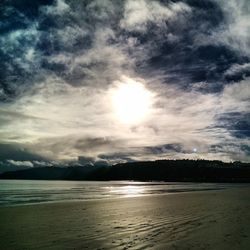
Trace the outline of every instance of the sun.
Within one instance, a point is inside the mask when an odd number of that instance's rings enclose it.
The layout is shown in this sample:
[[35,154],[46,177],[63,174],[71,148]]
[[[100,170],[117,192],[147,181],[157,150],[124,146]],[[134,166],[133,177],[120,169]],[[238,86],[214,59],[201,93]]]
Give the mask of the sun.
[[149,115],[152,107],[153,95],[142,83],[129,78],[124,78],[122,82],[117,82],[116,86],[112,90],[112,94],[111,92],[113,110],[117,119],[121,122],[128,125],[134,125],[144,121]]

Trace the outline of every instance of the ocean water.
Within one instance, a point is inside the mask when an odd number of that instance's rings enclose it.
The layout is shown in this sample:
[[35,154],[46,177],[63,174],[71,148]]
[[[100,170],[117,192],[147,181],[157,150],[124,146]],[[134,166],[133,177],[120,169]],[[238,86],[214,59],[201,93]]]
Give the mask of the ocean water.
[[49,181],[27,180],[0,180],[0,206],[19,205],[25,205],[37,203],[59,202],[72,201],[80,201],[104,199],[111,199],[142,196],[149,195],[158,195],[167,193],[184,192],[191,192],[209,190],[216,190],[241,186],[241,184],[230,184],[196,183],[177,183],[155,182],[143,182],[121,181],[107,181],[103,182],[85,181]]

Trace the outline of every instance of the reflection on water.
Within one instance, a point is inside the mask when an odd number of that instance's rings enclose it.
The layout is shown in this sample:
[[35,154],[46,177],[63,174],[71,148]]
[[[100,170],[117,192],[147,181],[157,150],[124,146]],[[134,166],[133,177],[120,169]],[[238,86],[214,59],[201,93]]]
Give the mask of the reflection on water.
[[140,185],[127,185],[123,186],[114,187],[112,186],[108,187],[109,191],[108,192],[112,194],[119,195],[126,197],[134,197],[139,196],[145,194],[145,187]]
[[157,195],[169,193],[185,192],[220,189],[245,185],[243,184],[228,184],[182,183],[151,182],[112,181],[102,182],[78,181],[45,181],[23,180],[0,180],[0,206],[9,205],[31,204],[38,203],[71,201],[108,199],[113,198],[135,197],[147,195]]

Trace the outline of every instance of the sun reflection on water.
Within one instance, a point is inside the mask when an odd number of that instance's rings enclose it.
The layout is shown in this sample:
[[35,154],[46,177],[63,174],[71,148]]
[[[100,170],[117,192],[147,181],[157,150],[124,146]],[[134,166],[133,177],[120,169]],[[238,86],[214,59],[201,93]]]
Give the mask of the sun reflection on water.
[[141,186],[131,185],[125,185],[127,186],[116,187],[110,186],[109,189],[109,193],[112,193],[114,195],[126,197],[134,197],[143,195],[145,191],[145,188]]

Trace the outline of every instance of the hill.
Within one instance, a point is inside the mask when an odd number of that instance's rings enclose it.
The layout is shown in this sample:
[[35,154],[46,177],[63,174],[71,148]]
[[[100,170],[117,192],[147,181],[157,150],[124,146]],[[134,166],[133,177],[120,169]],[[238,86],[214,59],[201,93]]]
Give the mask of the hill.
[[218,161],[196,160],[161,160],[157,161],[137,162],[118,164],[112,166],[92,167],[94,166],[76,167],[53,167],[33,168],[11,172],[6,172],[0,175],[0,179],[24,179],[47,180],[96,180],[100,181],[113,180],[127,180],[148,181],[157,180],[155,181],[194,182],[250,182],[250,164],[237,162],[233,163],[226,163]]

